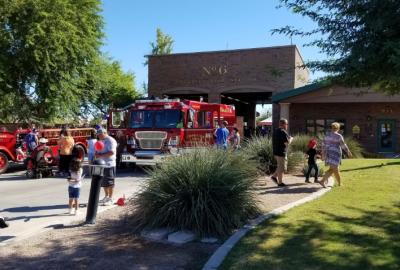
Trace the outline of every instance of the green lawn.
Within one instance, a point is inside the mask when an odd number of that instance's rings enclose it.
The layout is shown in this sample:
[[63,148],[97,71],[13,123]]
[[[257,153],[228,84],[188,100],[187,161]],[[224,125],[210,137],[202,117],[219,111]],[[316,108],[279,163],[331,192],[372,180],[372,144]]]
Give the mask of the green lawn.
[[231,252],[225,260],[220,269],[277,269],[281,270],[292,269],[298,270],[305,269],[332,269],[337,270],[354,269],[400,269],[400,159],[356,159],[354,160],[345,160],[342,166],[342,179],[344,186],[335,188],[321,198],[293,209],[279,217],[265,222],[245,237],[241,241]]

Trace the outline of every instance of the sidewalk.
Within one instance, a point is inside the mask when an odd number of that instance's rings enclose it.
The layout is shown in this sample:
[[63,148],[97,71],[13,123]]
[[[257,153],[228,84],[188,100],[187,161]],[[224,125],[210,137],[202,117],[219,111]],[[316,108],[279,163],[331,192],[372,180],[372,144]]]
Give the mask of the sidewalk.
[[[82,188],[80,202],[81,208],[79,214],[75,216],[67,214],[68,208],[67,204],[68,200],[67,189],[67,184],[64,178],[52,178],[36,180],[28,180],[22,179],[21,172],[17,172],[1,176],[3,180],[8,177],[10,182],[7,187],[9,193],[15,193],[21,185],[28,185],[29,192],[29,185],[40,186],[40,189],[33,194],[7,194],[6,198],[0,199],[4,201],[0,206],[4,207],[5,203],[4,200],[13,200],[7,203],[8,207],[0,209],[0,215],[5,216],[10,226],[0,230],[0,246],[4,246],[9,244],[14,241],[19,241],[41,233],[58,226],[81,222],[86,218],[86,208],[91,182],[90,178],[85,178]],[[116,180],[116,184],[114,200],[123,196],[129,197],[138,191],[141,184],[147,179],[143,176],[130,176],[132,172],[124,172],[119,174]],[[98,214],[115,206],[98,206]],[[104,192],[100,190],[100,200],[103,196]],[[38,193],[42,190],[43,194]]]

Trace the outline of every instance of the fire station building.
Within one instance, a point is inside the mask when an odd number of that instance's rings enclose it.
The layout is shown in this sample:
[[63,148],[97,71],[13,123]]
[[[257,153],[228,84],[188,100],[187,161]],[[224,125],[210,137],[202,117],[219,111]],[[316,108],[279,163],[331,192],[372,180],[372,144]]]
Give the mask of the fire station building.
[[149,56],[148,87],[149,95],[160,97],[164,95],[197,100],[201,97],[208,102],[235,104],[237,115],[243,117],[248,128],[255,128],[256,104],[273,104],[273,124],[276,128],[279,117],[283,117],[289,119],[289,129],[292,134],[301,133],[316,134],[325,132],[333,121],[341,122],[343,135],[356,137],[367,151],[389,153],[400,152],[400,95],[388,96],[376,92],[368,88],[348,88],[324,83],[308,84],[309,78],[309,71],[301,67],[304,63],[299,51],[295,45],[286,46],[206,52],[187,53],[153,56]]

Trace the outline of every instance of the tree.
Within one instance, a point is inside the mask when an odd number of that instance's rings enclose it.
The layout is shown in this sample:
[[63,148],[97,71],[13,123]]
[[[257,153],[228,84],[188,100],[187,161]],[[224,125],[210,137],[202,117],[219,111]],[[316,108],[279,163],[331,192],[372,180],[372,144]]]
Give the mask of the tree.
[[315,40],[306,45],[315,46],[328,56],[328,60],[307,62],[307,66],[311,69],[323,71],[328,73],[330,79],[334,82],[350,86],[371,86],[376,89],[391,94],[400,92],[400,0],[352,0],[342,1],[320,0],[281,0],[282,5],[296,13],[309,18],[319,25],[316,29],[305,31],[288,26],[272,30],[273,33],[283,33],[289,36],[311,36],[318,35]]
[[82,77],[86,77],[86,69],[98,55],[102,37],[103,20],[100,14],[100,0],[0,0],[0,91],[1,97],[8,97],[0,100],[0,112],[3,119],[13,119],[17,121],[29,121],[33,119],[48,121],[74,114],[79,106],[82,93],[79,87]]
[[[168,35],[163,33],[160,28],[156,28],[156,41],[154,42],[150,42],[150,45],[152,49],[151,51],[151,55],[160,55],[171,54],[173,49],[173,45],[174,41],[171,36]],[[145,65],[149,64],[147,58],[144,64]]]
[[127,73],[123,72],[119,62],[113,60],[109,57],[103,55],[97,58],[87,69],[87,75],[81,86],[83,94],[81,100],[82,102],[80,107],[82,111],[82,115],[97,114],[98,112],[105,113],[112,107],[116,108],[128,105],[140,96],[135,87],[135,77],[133,73]]

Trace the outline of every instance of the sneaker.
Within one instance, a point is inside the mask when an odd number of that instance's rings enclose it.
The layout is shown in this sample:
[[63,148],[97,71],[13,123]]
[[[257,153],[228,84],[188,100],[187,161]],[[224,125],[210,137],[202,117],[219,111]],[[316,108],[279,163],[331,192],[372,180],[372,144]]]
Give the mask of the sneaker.
[[77,209],[75,209],[74,214],[75,216],[79,214],[81,212]]
[[278,181],[278,180],[275,176],[271,176],[271,178],[276,184]]
[[317,178],[316,180],[315,178],[314,183],[318,183],[319,182]]
[[309,179],[306,179],[305,182],[307,183],[311,183]]
[[99,203],[103,203],[107,201],[109,199],[106,195],[103,199],[99,200]]
[[287,185],[283,183],[283,182],[277,185],[280,187],[285,187]]
[[114,204],[114,201],[110,198],[102,204],[105,206],[110,206]]
[[68,212],[68,214],[72,215],[73,213],[73,208],[70,208]]

